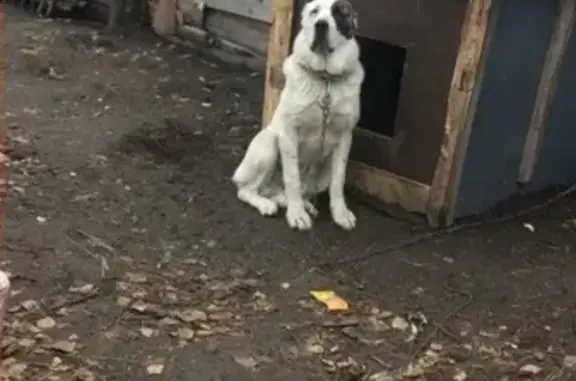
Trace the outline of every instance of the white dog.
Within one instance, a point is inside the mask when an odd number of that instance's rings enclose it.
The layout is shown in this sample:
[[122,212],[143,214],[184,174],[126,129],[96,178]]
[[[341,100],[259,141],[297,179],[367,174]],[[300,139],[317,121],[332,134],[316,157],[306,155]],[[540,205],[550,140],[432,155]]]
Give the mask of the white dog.
[[268,127],[260,131],[251,142],[243,159],[232,178],[238,189],[238,198],[259,210],[262,215],[274,215],[280,207],[287,207],[286,217],[290,227],[300,230],[310,229],[312,225],[311,215],[315,216],[318,212],[310,200],[319,193],[329,190],[331,215],[334,221],[346,230],[355,228],[356,216],[349,210],[344,197],[345,176],[352,139],[352,131],[359,119],[360,105],[360,88],[365,75],[359,60],[359,47],[355,39],[356,16],[348,0],[312,0],[305,5],[301,17],[301,29],[295,39],[292,53],[282,65],[286,81],[276,110]]

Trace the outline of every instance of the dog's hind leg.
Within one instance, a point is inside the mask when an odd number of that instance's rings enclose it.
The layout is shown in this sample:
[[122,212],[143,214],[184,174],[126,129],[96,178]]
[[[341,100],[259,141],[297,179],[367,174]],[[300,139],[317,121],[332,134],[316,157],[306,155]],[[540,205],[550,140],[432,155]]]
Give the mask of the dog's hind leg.
[[256,136],[250,144],[242,161],[236,170],[232,178],[238,189],[237,195],[240,200],[256,208],[262,215],[267,216],[276,214],[278,209],[278,203],[261,195],[261,189],[269,182],[275,171],[278,158],[278,150],[275,136],[272,131],[266,130],[262,130]]

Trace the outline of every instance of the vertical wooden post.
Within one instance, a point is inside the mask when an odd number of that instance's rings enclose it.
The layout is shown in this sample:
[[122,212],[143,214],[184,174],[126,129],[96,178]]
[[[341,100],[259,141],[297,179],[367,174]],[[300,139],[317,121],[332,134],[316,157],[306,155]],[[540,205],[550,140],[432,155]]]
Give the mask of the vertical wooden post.
[[558,75],[573,27],[576,16],[576,0],[559,0],[559,12],[556,19],[554,28],[540,80],[532,115],[526,139],[519,172],[518,182],[522,183],[526,183],[530,181],[536,164],[538,159],[541,143],[547,124],[549,112],[551,106],[555,95]]
[[468,123],[474,112],[483,60],[485,43],[489,28],[489,21],[492,8],[492,0],[470,0],[466,12],[461,34],[461,39],[448,98],[444,137],[430,192],[427,209],[428,223],[434,227],[442,225],[449,225],[453,222],[457,193],[468,135],[467,131]]
[[278,103],[284,82],[282,67],[285,58],[289,55],[291,42],[293,13],[295,0],[273,0],[272,9],[272,22],[269,35],[267,54],[267,59],[265,83],[264,102],[262,118],[262,128],[266,127],[270,121]]

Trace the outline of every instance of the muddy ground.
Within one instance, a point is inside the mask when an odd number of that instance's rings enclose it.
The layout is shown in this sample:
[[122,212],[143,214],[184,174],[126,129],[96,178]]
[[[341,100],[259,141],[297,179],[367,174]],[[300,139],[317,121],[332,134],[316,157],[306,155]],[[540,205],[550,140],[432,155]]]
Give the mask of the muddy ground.
[[[3,359],[14,380],[235,380],[362,380],[379,381],[402,380],[574,380],[576,376],[576,226],[569,221],[576,214],[576,199],[568,197],[536,213],[506,223],[492,224],[439,237],[394,252],[385,247],[423,233],[423,228],[382,215],[353,200],[350,204],[360,220],[355,232],[345,233],[332,224],[324,207],[311,233],[291,232],[282,217],[266,219],[237,201],[229,177],[260,121],[263,76],[213,59],[201,49],[177,47],[140,31],[124,37],[103,34],[99,25],[40,20],[6,5],[4,41],[5,50],[6,110],[10,178],[4,233],[8,261],[3,265],[12,275],[13,289]],[[351,304],[347,314],[329,313],[308,295],[314,289],[332,289]]]

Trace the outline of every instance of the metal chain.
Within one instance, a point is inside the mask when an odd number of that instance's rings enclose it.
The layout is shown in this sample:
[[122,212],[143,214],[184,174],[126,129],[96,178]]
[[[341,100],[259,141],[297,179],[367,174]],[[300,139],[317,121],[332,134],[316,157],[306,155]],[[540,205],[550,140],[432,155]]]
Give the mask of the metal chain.
[[[320,104],[322,115],[321,137],[320,142],[320,158],[324,160],[325,138],[326,131],[330,122],[330,111],[332,100],[332,96],[330,86],[330,79],[327,74],[324,79],[325,85],[324,93],[321,99]],[[317,189],[315,197],[319,193],[318,182],[316,184]],[[318,172],[315,177],[318,181]]]
[[332,100],[330,85],[330,81],[328,77],[325,80],[325,89],[324,94],[321,100],[322,121],[321,140],[321,157],[325,156],[324,155],[324,143],[326,130],[330,122],[330,111]]

